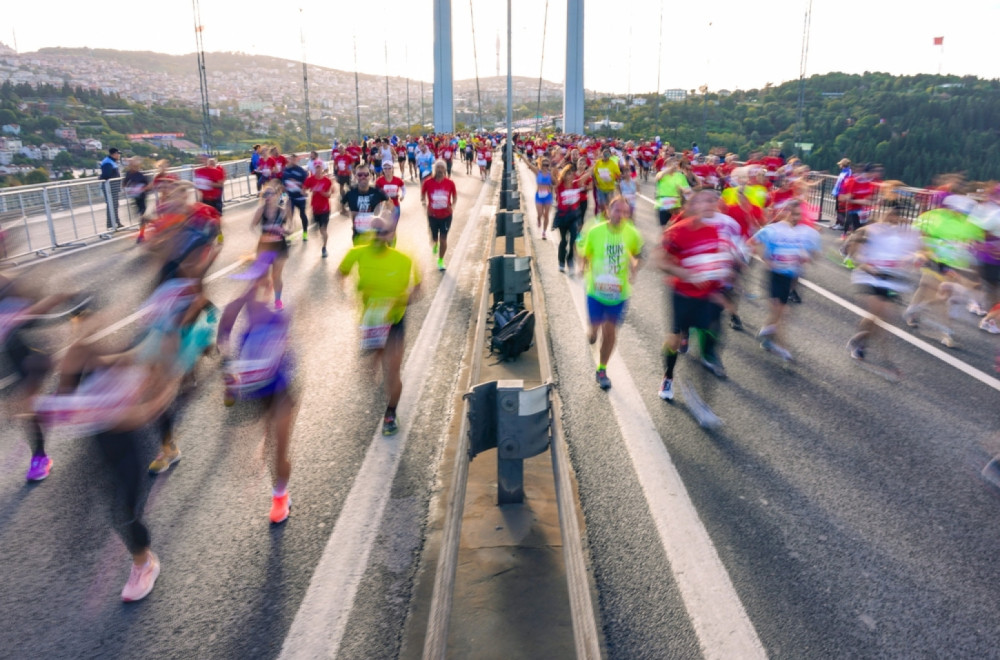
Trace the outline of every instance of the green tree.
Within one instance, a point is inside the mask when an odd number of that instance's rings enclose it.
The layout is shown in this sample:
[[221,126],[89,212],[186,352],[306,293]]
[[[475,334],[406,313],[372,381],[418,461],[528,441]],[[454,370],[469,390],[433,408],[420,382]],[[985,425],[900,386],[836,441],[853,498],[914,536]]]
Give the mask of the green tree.
[[50,180],[48,171],[43,168],[37,168],[25,174],[24,181],[27,184],[35,184],[46,183]]

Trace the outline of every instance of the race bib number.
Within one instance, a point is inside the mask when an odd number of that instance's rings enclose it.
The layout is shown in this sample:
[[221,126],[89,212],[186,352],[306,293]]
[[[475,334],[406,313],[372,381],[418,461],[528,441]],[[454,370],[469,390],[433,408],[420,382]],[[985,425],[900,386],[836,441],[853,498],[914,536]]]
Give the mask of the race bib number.
[[126,187],[126,195],[130,198],[134,199],[139,197],[142,193],[143,187],[145,186],[139,185],[132,185]]
[[194,183],[195,187],[199,190],[206,191],[212,189],[212,182],[208,179],[204,177],[199,176],[194,178]]
[[539,185],[537,191],[539,195],[543,197],[548,196],[551,192],[551,187],[547,185],[543,184]]
[[448,207],[450,196],[447,191],[434,191],[431,196],[431,208],[440,210],[447,209]]
[[377,350],[385,347],[391,326],[388,316],[392,306],[390,301],[371,301],[364,312],[360,329],[361,350]]
[[602,181],[609,182],[612,180],[611,172],[606,169],[599,169],[598,172],[599,176]]
[[622,299],[622,285],[620,279],[614,275],[603,274],[595,277],[595,291],[604,299],[610,301],[617,302]]
[[670,210],[678,206],[679,199],[675,197],[660,197],[659,200],[660,208],[666,210]]
[[373,230],[374,214],[370,213],[359,213],[355,217],[355,231],[358,233],[365,233]]
[[574,205],[578,203],[580,199],[580,193],[578,189],[569,189],[562,192],[562,199],[564,205],[569,206]]
[[398,191],[399,187],[396,185],[388,184],[383,187],[383,190],[389,198],[396,198],[398,195]]

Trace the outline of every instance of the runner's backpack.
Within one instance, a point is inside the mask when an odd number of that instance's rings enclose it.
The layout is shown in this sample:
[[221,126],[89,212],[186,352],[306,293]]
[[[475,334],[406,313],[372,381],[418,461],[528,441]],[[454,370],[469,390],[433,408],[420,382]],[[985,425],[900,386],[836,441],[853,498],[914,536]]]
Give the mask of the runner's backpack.
[[491,344],[491,351],[499,355],[502,360],[513,360],[532,345],[535,322],[534,314],[528,310],[521,310],[512,319],[495,331]]

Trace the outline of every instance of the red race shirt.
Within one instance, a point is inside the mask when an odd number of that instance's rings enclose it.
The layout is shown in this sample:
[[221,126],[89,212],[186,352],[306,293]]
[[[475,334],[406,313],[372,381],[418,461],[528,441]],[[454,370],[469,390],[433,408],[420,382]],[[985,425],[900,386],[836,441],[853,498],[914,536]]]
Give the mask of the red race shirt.
[[453,154],[451,145],[447,145],[439,152],[442,159],[446,161],[452,160],[452,156]]
[[575,181],[569,185],[565,185],[560,182],[555,189],[555,194],[557,206],[557,211],[565,213],[579,208],[581,196],[586,193],[578,189]]
[[445,178],[438,182],[434,177],[429,177],[422,183],[421,195],[428,199],[427,210],[429,218],[442,219],[452,216],[453,206],[453,201],[457,196],[457,190],[453,180]]
[[331,209],[330,198],[320,193],[329,193],[332,189],[332,181],[329,177],[324,175],[318,177],[311,175],[307,177],[304,185],[306,189],[312,192],[310,199],[311,208],[314,214],[325,213],[329,213]]
[[840,192],[841,195],[849,195],[852,201],[847,204],[847,212],[858,211],[868,207],[868,205],[858,203],[854,200],[864,200],[873,197],[877,189],[877,184],[873,181],[861,181],[852,176],[846,179],[842,185]]
[[341,176],[349,176],[351,172],[351,168],[355,161],[355,157],[348,153],[340,154],[338,153],[334,158],[334,167],[336,175]]
[[784,159],[779,156],[767,156],[761,159],[761,163],[765,166],[768,172],[774,172],[776,171],[785,164]]
[[678,294],[693,298],[704,298],[721,289],[723,284],[731,277],[734,262],[732,245],[721,236],[715,226],[702,222],[696,227],[692,218],[683,218],[669,225],[663,234],[662,247],[668,254],[672,255],[687,272],[685,279],[675,276],[670,276],[670,283]]
[[720,204],[720,209],[722,213],[731,217],[740,225],[742,238],[747,239],[753,235],[765,222],[762,208],[748,202],[746,211],[740,204],[730,205]]
[[380,176],[376,181],[375,186],[383,191],[393,204],[394,206],[399,207],[400,203],[399,197],[405,185],[403,180],[399,176],[395,176],[390,180],[386,180],[385,176]]
[[225,182],[225,173],[222,167],[217,166],[211,167],[205,167],[195,169],[193,174],[195,187],[200,191],[203,201],[214,201],[222,198],[222,188],[215,185]]

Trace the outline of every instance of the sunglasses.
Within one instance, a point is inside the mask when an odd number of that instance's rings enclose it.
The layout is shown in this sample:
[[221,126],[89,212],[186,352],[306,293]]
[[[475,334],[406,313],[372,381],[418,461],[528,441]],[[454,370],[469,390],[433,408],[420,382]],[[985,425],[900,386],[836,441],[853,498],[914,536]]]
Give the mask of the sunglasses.
[[368,178],[370,174],[366,173],[359,173],[355,175],[358,178]]
[[274,197],[275,195],[275,193],[271,192],[265,192],[264,194],[263,192],[263,197],[266,198]]

